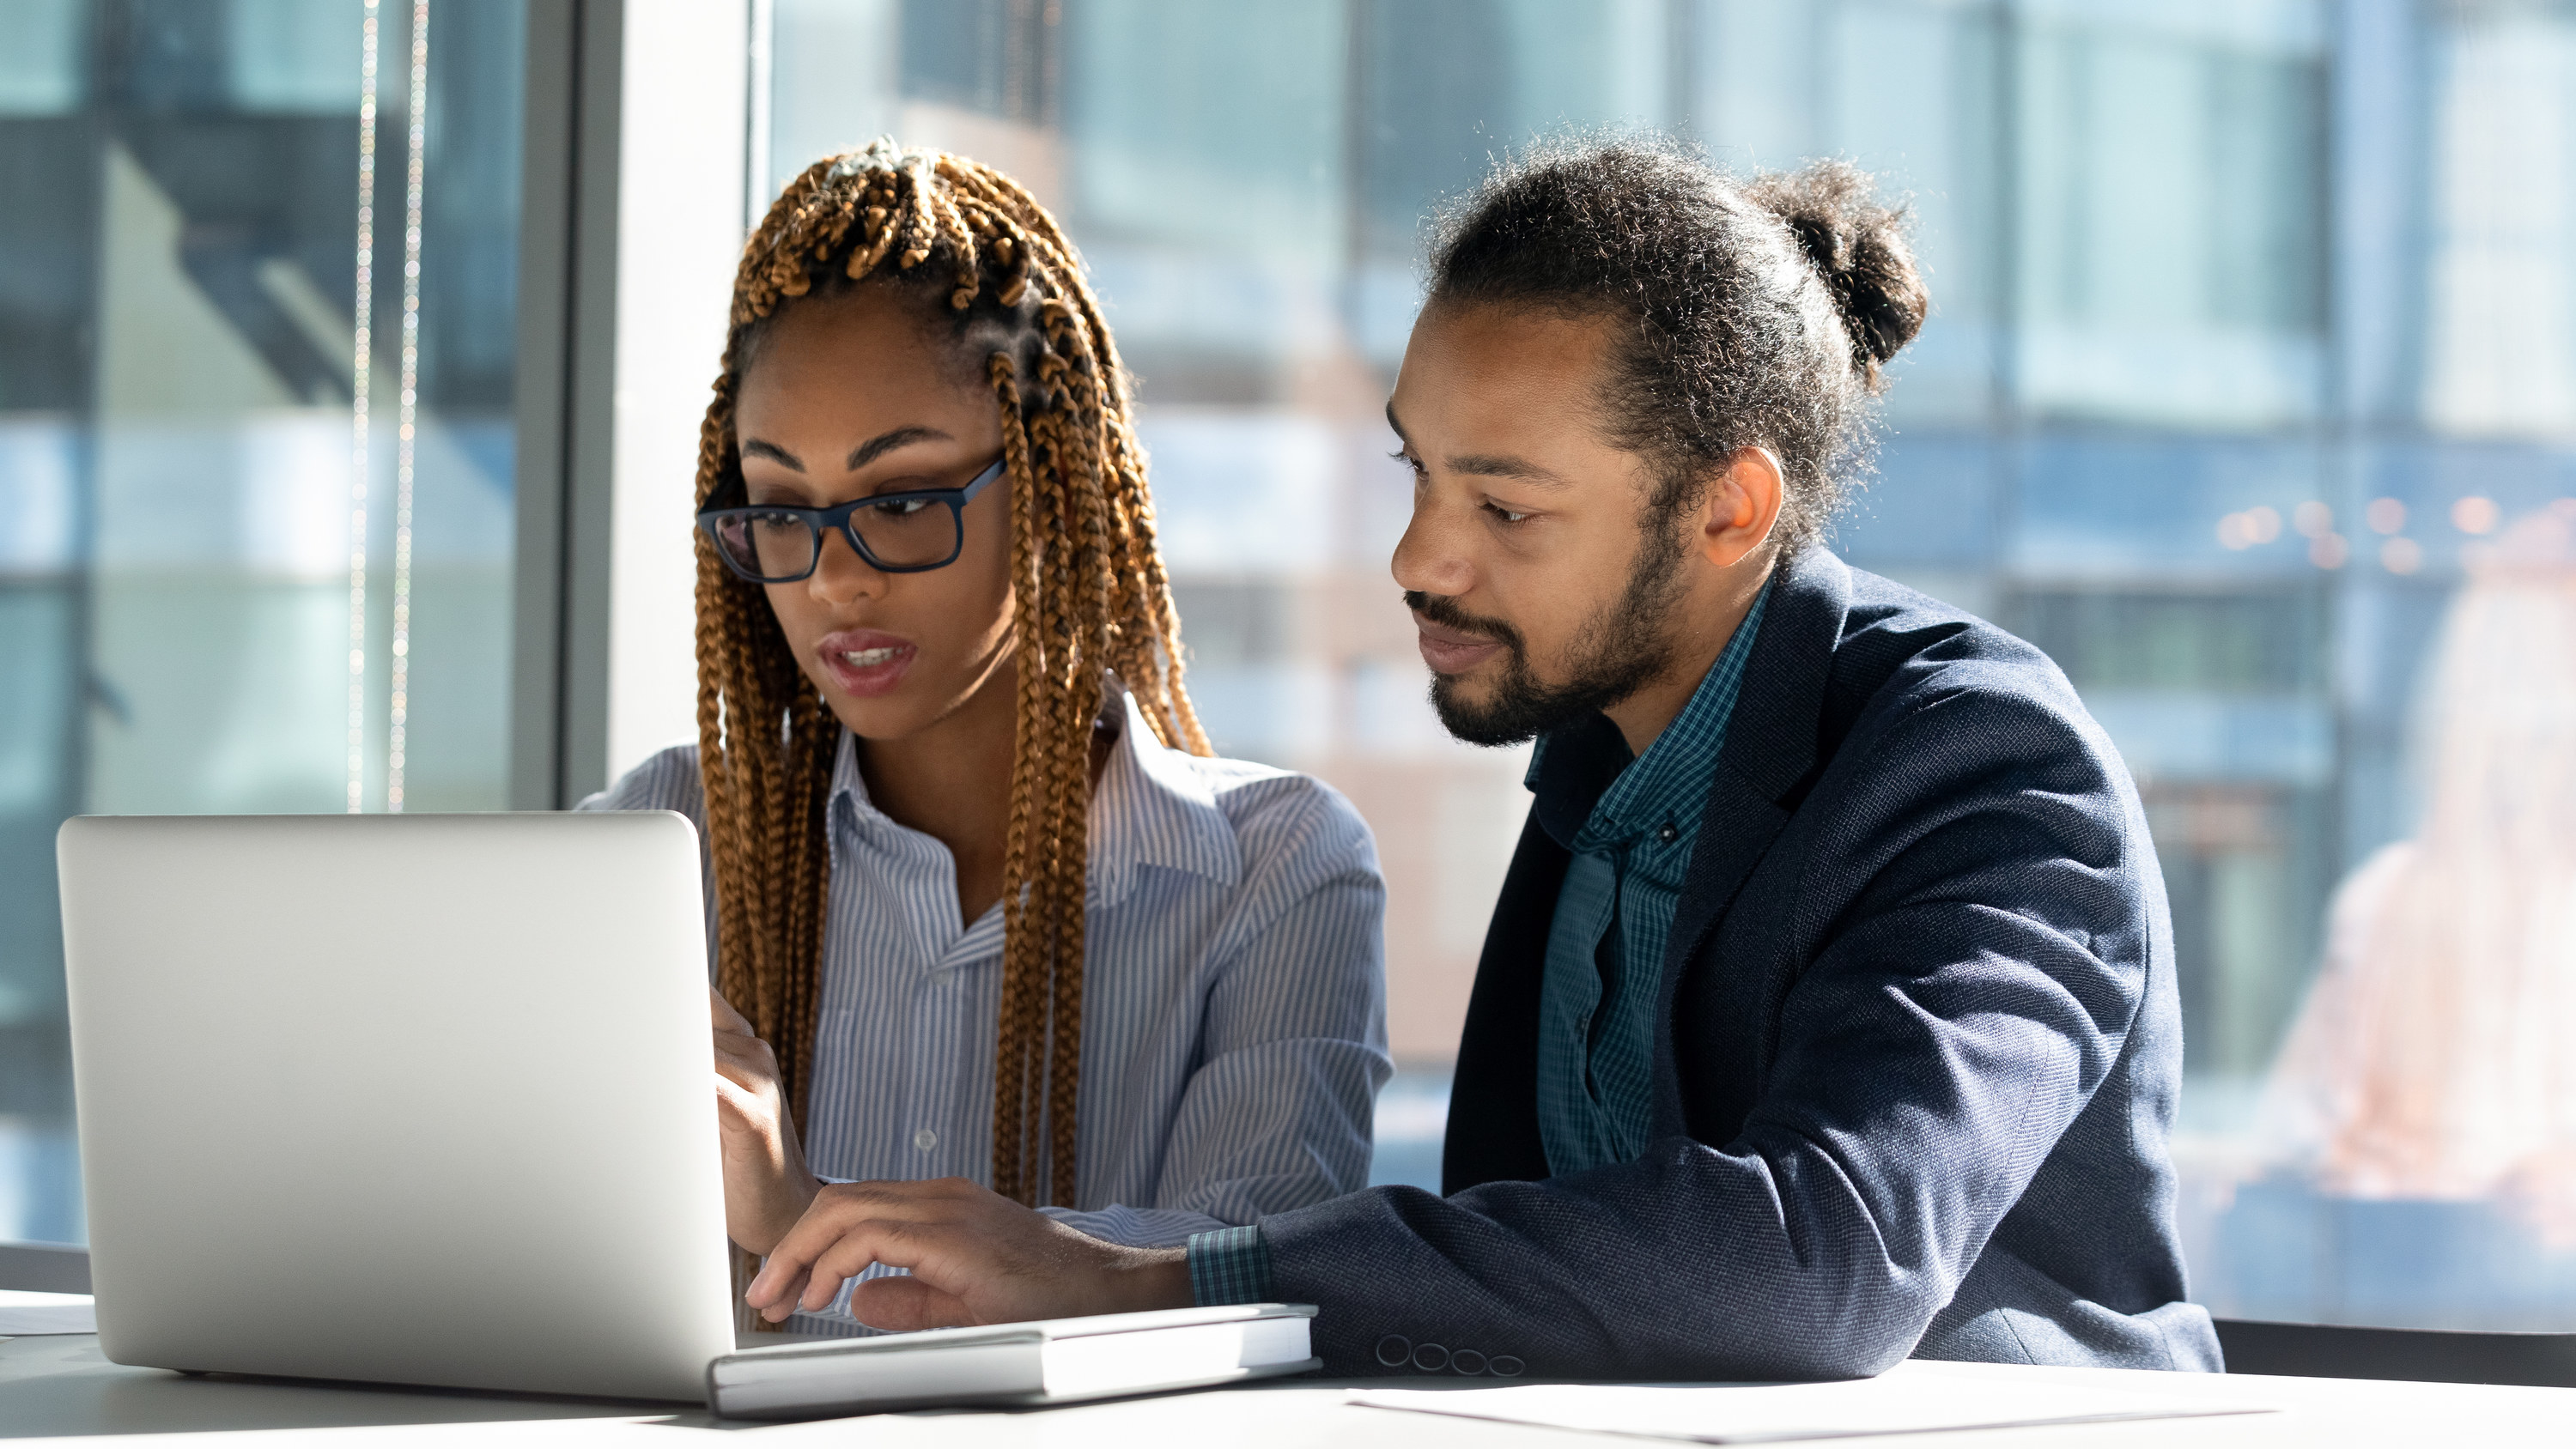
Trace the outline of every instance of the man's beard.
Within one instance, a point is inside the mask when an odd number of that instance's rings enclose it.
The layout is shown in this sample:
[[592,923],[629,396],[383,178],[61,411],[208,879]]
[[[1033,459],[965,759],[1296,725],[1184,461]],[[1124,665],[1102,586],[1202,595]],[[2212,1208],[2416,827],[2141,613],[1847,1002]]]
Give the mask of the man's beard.
[[1674,651],[1666,622],[1682,557],[1681,541],[1667,529],[1648,528],[1623,592],[1575,633],[1569,652],[1572,666],[1564,683],[1544,684],[1532,672],[1523,635],[1507,622],[1470,615],[1448,598],[1410,590],[1403,596],[1408,608],[1435,624],[1488,637],[1503,646],[1502,675],[1488,700],[1473,705],[1461,697],[1458,677],[1434,674],[1430,699],[1444,727],[1457,739],[1480,746],[1512,745],[1563,728],[1622,702],[1666,670]]

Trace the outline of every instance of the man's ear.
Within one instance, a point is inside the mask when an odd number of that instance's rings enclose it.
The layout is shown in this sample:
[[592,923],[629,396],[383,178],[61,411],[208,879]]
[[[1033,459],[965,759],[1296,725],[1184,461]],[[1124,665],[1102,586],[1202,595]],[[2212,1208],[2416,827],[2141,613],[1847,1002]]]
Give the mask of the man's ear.
[[1770,449],[1747,446],[1735,451],[1707,489],[1694,542],[1699,552],[1712,564],[1721,568],[1733,566],[1762,546],[1769,538],[1777,522],[1784,498],[1784,480],[1780,461]]

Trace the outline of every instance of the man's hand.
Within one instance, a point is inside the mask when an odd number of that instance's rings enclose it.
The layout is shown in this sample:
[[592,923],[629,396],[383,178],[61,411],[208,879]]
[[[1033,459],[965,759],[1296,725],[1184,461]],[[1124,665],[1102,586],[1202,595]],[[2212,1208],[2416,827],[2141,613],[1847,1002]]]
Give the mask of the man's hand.
[[710,997],[728,1235],[753,1254],[766,1254],[798,1220],[821,1186],[806,1165],[785,1100],[771,1046],[757,1038],[751,1024],[710,988]]
[[871,1278],[854,1289],[849,1308],[861,1322],[880,1329],[908,1330],[1192,1306],[1193,1300],[1184,1249],[1134,1249],[1101,1242],[966,1180],[855,1183],[824,1187],[791,1231],[770,1250],[767,1263],[746,1292],[747,1303],[771,1322],[829,1306],[842,1284],[878,1262],[908,1269],[912,1275]]

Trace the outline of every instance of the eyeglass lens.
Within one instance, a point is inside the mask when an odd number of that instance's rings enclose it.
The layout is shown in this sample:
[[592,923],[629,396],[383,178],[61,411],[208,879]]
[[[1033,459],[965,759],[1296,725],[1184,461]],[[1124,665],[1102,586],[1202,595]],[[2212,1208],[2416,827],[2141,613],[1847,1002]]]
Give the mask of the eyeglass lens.
[[[865,545],[864,553],[881,566],[896,568],[922,567],[945,562],[959,547],[958,511],[936,501],[913,499],[859,508],[850,515],[850,524]],[[791,579],[809,572],[815,564],[820,533],[808,518],[797,513],[745,511],[719,519],[715,532],[718,543],[738,566],[767,579]]]

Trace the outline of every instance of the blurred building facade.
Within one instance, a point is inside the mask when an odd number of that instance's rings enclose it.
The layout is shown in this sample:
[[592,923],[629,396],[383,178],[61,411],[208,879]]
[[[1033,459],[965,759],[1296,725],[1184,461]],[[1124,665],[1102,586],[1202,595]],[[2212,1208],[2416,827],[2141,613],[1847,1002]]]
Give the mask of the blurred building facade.
[[[1933,0],[1392,0],[1201,7],[1136,0],[987,0],[974,4],[778,0],[770,177],[881,131],[980,154],[1018,172],[1062,212],[1092,260],[1141,394],[1202,706],[1224,749],[1313,770],[1347,790],[1378,828],[1389,867],[1395,1045],[1412,1070],[1387,1099],[1382,1177],[1432,1179],[1440,1082],[1499,871],[1523,809],[1516,756],[1462,749],[1439,736],[1384,564],[1407,498],[1378,414],[1416,305],[1425,213],[1470,187],[1497,153],[1569,127],[1675,131],[1739,171],[1848,155],[1911,197],[1937,315],[1897,370],[1879,476],[1836,531],[1846,557],[1988,616],[2036,641],[2063,665],[2141,779],[2172,899],[2191,1061],[2180,1155],[2200,1293],[2223,1312],[2430,1322],[2576,1320],[2576,1296],[2531,1261],[2512,1221],[2453,1223],[2454,1247],[2429,1251],[2419,1224],[2351,1253],[2353,1213],[2422,1217],[2412,1201],[2349,1202],[2272,1171],[2259,1126],[2263,1083],[2318,961],[2326,902],[2345,873],[2410,827],[2417,678],[2467,544],[2576,490],[2576,352],[2568,325],[2576,267],[2576,25],[2548,5],[2413,3],[1937,3]],[[2519,1264],[2524,1290],[2509,1314],[2495,1274],[2427,1268],[2428,1251]]]
[[[387,2],[375,14],[378,142],[361,256],[360,121],[368,8],[359,0],[19,0],[0,7],[0,1238],[81,1239],[52,841],[61,817],[80,812],[260,812],[384,808],[391,788],[413,809],[496,809],[504,803],[511,634],[513,403],[524,17],[522,0],[439,0],[426,41],[420,144],[412,146],[411,7]],[[361,266],[369,279],[369,442],[361,462],[353,421]],[[411,432],[409,516],[401,514],[404,430]]]
[[[880,133],[968,152],[1014,172],[1060,212],[1087,254],[1132,368],[1201,708],[1222,750],[1314,771],[1346,791],[1375,824],[1389,875],[1392,1030],[1407,1070],[1381,1106],[1381,1178],[1432,1181],[1444,1080],[1486,916],[1525,808],[1518,753],[1469,750],[1440,733],[1385,562],[1410,500],[1380,414],[1417,303],[1425,214],[1471,187],[1497,154],[1569,128],[1670,130],[1739,171],[1847,155],[1911,198],[1937,315],[1896,369],[1879,474],[1835,532],[1843,554],[2019,631],[2060,661],[2140,778],[2171,895],[2190,1055],[2180,1160],[2197,1293],[2223,1313],[2576,1328],[2576,1272],[2509,1212],[2329,1190],[2264,1156],[2262,1087],[2318,964],[2337,883],[2417,823],[2424,669],[2467,550],[2576,489],[2576,16],[2535,0],[763,0],[768,180]],[[0,686],[0,1018],[17,1024],[2,1072],[0,1236],[10,1235],[8,1141],[32,1164],[63,1114],[48,840],[74,809],[334,808],[346,781],[347,431],[358,0],[36,0],[0,15],[0,168],[62,202],[0,212]],[[441,0],[431,72],[422,509],[433,495],[428,435],[442,436],[459,581],[509,555],[508,510],[471,512],[508,479],[508,270],[512,5]],[[506,587],[459,586],[437,631],[423,553],[421,647],[450,649],[438,727],[419,721],[414,806],[488,802],[507,763],[494,693],[507,670]],[[259,504],[310,523],[292,547],[222,522],[295,470],[207,461],[291,447],[339,450],[302,504]],[[378,244],[377,336],[392,336],[400,240]],[[17,1232],[58,1233],[60,1191],[26,1187]],[[369,803],[383,800],[381,682],[366,703]],[[262,378],[266,391],[205,401],[170,389],[218,375]],[[302,176],[313,219],[236,178]],[[250,687],[235,655],[311,677]],[[231,359],[136,377],[200,344]],[[400,214],[400,179],[379,174],[379,217]],[[402,76],[389,60],[385,124],[400,125]],[[188,408],[236,421],[152,432]]]

